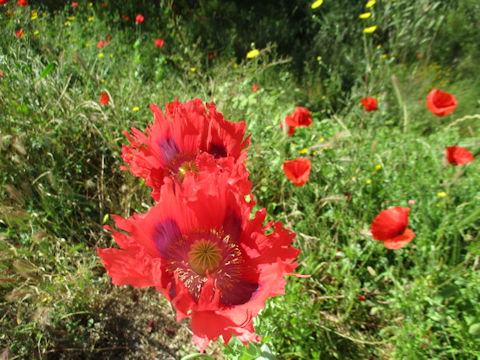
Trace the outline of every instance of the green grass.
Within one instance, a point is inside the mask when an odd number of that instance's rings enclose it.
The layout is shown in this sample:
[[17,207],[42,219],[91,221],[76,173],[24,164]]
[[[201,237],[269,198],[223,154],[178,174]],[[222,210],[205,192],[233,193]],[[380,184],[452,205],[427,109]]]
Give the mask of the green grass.
[[[81,1],[75,12],[68,4],[60,10],[17,6],[15,2],[1,7],[0,77],[0,353],[8,359],[180,358],[197,351],[191,341],[188,322],[176,323],[173,309],[155,290],[112,286],[94,248],[115,246],[103,224],[113,224],[108,214],[128,215],[147,211],[152,204],[148,190],[139,179],[119,170],[121,145],[127,143],[121,132],[133,126],[143,129],[153,118],[148,106],[151,101],[161,106],[177,97],[183,102],[199,96],[205,101],[214,101],[227,120],[245,121],[252,136],[247,165],[259,207],[266,207],[269,216],[296,232],[295,246],[301,249],[299,272],[312,275],[309,279],[289,278],[285,295],[270,299],[254,325],[263,342],[245,347],[235,339],[226,347],[219,341],[206,349],[214,359],[394,359],[470,359],[480,356],[479,328],[480,178],[478,159],[463,167],[452,167],[443,160],[446,145],[466,146],[478,156],[480,149],[480,72],[474,62],[480,50],[469,38],[474,21],[469,15],[479,7],[474,0],[445,5],[430,1],[378,1],[368,22],[357,18],[365,9],[359,5],[348,7],[327,0],[315,13],[308,2],[299,2],[296,10],[305,16],[305,34],[314,34],[310,47],[298,42],[287,48],[289,32],[275,32],[278,25],[266,18],[249,34],[242,30],[225,32],[225,37],[201,37],[196,29],[201,17],[218,10],[218,17],[207,17],[204,31],[221,33],[222,17],[240,10],[212,2],[202,2],[191,17],[183,2],[179,2],[178,17],[169,4],[93,4]],[[392,252],[369,236],[369,226],[378,212],[390,206],[411,206],[409,226],[417,236],[406,248]],[[426,94],[434,87],[454,93],[460,103],[452,115],[437,119],[425,106]],[[282,161],[302,156],[312,159],[312,173],[306,186],[295,188],[282,173]],[[284,137],[279,122],[297,106],[306,106],[313,112],[314,124],[308,128],[298,128],[294,137]],[[365,95],[379,98],[379,111],[365,112],[359,102]],[[256,30],[261,33],[256,43],[262,54],[250,61],[245,58]],[[121,19],[121,14],[133,17],[140,12],[146,16],[142,26]],[[362,35],[364,25],[383,24],[373,35]],[[99,106],[101,92],[110,94],[110,104]],[[97,49],[96,42],[112,36],[106,48]],[[153,47],[157,36],[166,39],[164,48]],[[27,33],[19,39],[14,33],[21,27]],[[461,49],[462,58],[449,56]],[[32,9],[39,15],[32,20]]]

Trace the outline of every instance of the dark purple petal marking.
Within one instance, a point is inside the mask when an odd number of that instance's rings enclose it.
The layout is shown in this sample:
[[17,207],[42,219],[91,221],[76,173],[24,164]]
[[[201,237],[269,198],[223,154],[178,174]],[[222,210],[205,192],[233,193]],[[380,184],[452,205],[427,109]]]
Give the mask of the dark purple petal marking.
[[[241,279],[236,282],[230,283],[231,288],[221,292],[220,299],[221,302],[226,305],[229,306],[239,305],[247,303],[254,295],[260,284],[249,282]],[[222,291],[222,285],[221,283],[217,285]]]
[[163,159],[166,163],[168,163],[180,153],[180,151],[175,141],[172,137],[166,137],[159,141],[158,143]]
[[182,237],[181,232],[175,220],[171,219],[167,219],[157,225],[155,229],[156,231],[154,234],[153,239],[157,249],[164,258],[169,258],[168,250],[169,246],[174,244],[174,242]]
[[223,221],[223,229],[225,234],[230,236],[232,242],[237,244],[241,234],[242,228],[242,223],[241,219],[231,208],[227,208],[225,217]]
[[220,145],[212,143],[211,143],[209,148],[208,153],[212,154],[215,158],[218,158],[227,157],[227,152],[224,146],[220,144]]

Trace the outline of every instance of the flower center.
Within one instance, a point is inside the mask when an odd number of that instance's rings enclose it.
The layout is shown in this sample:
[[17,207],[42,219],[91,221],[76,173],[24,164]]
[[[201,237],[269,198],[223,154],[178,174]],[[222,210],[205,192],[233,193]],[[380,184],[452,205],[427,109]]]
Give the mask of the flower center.
[[197,274],[202,275],[206,275],[207,269],[210,274],[217,269],[220,264],[222,257],[221,253],[222,253],[221,249],[214,243],[208,240],[197,240],[191,247],[191,249],[188,255],[189,262],[192,268]]

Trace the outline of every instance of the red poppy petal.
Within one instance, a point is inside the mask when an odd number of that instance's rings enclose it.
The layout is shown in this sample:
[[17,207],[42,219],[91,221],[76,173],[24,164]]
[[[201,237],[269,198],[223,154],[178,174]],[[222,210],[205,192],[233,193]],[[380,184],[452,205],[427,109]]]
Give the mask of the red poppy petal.
[[384,246],[388,249],[394,250],[402,248],[408,244],[415,236],[415,233],[410,229],[406,229],[403,234],[392,239],[391,239],[384,241]]
[[397,207],[393,207],[382,211],[376,217],[372,223],[371,228],[372,237],[377,240],[384,241],[395,238],[399,235],[403,234],[408,225],[408,217],[410,208]]
[[431,90],[427,96],[426,103],[427,108],[435,115],[440,117],[448,115],[454,111],[457,105],[457,100],[452,94],[436,89]]
[[464,165],[474,160],[474,156],[471,152],[466,149],[462,147],[456,146],[450,146],[446,148],[446,155],[449,162],[451,164],[455,166],[460,165]]
[[295,186],[302,186],[308,181],[312,165],[310,160],[306,158],[299,158],[283,162],[283,170],[287,178],[293,182]]

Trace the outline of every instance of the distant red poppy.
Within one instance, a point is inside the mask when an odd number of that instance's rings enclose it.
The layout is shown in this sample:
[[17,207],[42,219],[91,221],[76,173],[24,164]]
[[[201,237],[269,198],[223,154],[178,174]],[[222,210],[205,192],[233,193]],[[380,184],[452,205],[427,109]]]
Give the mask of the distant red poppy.
[[109,97],[107,93],[103,92],[100,97],[100,105],[102,106],[109,103]]
[[367,97],[362,99],[361,100],[361,104],[365,109],[367,111],[374,111],[378,109],[377,107],[378,103],[376,99],[372,97]]
[[164,40],[159,38],[158,37],[155,41],[155,46],[159,48],[163,47],[164,43]]
[[25,34],[25,31],[22,29],[18,30],[15,31],[17,37],[19,37],[19,38]]
[[424,58],[423,57],[423,54],[417,54],[417,58],[420,59]]
[[102,3],[103,7],[107,7],[108,4],[105,2]]
[[[293,112],[289,115],[285,117],[284,121],[288,128],[288,136],[292,136],[295,132],[296,127],[307,127],[311,126],[313,122],[311,114],[309,110],[304,107],[296,107]],[[280,127],[283,127],[282,123]]]
[[411,208],[397,207],[392,207],[380,212],[373,221],[371,225],[371,232],[374,239],[384,242],[385,247],[392,250],[399,249],[407,245],[415,236],[414,232],[410,229],[408,229],[408,216]]
[[9,1],[7,0],[0,0],[0,5],[3,5],[7,3]]
[[365,296],[361,295],[359,295],[358,298],[358,300],[364,302],[366,300]]
[[97,48],[102,48],[108,45],[108,42],[105,40],[99,40],[97,43]]
[[259,87],[255,85],[256,86],[252,86],[252,90],[253,92],[257,92],[259,89]]
[[474,160],[474,155],[468,150],[462,147],[456,146],[450,146],[446,148],[446,156],[450,164],[454,165],[455,166],[460,165],[464,165]]
[[106,39],[108,41],[112,40],[111,39],[111,36],[107,36]]
[[27,6],[28,4],[27,0],[18,0],[17,3],[19,6]]
[[144,19],[144,16],[140,14],[138,14],[135,19],[136,22],[139,23],[143,23]]
[[3,77],[4,74],[2,70],[0,70],[0,77]]
[[78,4],[78,2],[74,2],[70,5],[74,8],[77,8]]
[[209,56],[209,59],[213,59],[215,56],[212,52]]
[[442,91],[437,89],[432,89],[427,96],[426,103],[427,108],[435,115],[440,117],[448,115],[452,113],[455,109],[457,105],[457,101],[455,97],[451,94]]
[[283,170],[287,178],[293,182],[295,186],[302,186],[308,181],[310,173],[311,167],[311,161],[306,158],[299,158],[283,162]]

